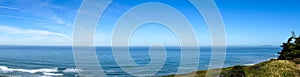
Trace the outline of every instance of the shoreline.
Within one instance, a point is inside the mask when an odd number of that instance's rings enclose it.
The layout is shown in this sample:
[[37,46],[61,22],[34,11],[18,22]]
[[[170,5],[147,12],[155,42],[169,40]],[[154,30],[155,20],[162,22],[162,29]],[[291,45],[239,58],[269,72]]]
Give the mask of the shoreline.
[[[222,68],[221,68],[222,70],[220,74],[221,75],[212,74],[214,75],[208,75],[208,77],[233,77],[231,76],[238,77],[266,77],[270,76],[275,77],[281,76],[288,77],[292,77],[299,76],[300,74],[300,68],[296,66],[300,66],[300,64],[295,64],[297,63],[287,60],[271,59],[252,65],[238,65]],[[189,73],[183,74],[174,74],[163,76],[161,77],[172,77],[176,76],[181,77],[190,77],[192,73],[196,73],[195,77],[204,77],[206,76],[206,72],[210,70],[197,70],[199,71],[194,71]],[[214,70],[213,68],[212,70]],[[264,72],[261,72],[262,71]]]
[[[243,67],[251,66],[262,63],[268,61],[275,59],[278,59],[276,58],[271,58],[269,59],[268,59],[254,63],[250,64],[236,65],[229,66],[221,68],[219,69],[226,69],[231,68],[237,66],[245,66]],[[188,73],[184,73],[180,74],[172,74],[161,76],[163,77],[173,75],[179,75],[190,74]],[[207,70],[196,70],[198,71],[189,72],[191,73],[201,71],[209,71]],[[215,69],[210,69],[213,70]]]

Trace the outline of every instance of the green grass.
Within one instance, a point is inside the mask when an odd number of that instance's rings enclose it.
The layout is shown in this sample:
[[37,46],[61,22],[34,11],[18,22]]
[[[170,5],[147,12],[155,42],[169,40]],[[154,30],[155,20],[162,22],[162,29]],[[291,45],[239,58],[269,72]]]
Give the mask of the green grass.
[[[300,72],[295,63],[287,60],[269,60],[271,61],[266,61],[261,63],[250,66],[237,66],[225,68],[222,69],[221,76],[228,77],[236,76],[241,77],[239,76],[254,77],[298,77]],[[196,72],[196,77],[205,77],[207,70],[201,70]],[[176,76],[183,77],[192,77],[191,74],[191,73],[187,74],[180,74]],[[176,75],[169,75],[167,76],[163,76],[166,77],[172,77]],[[194,71],[193,73],[195,73]]]
[[295,63],[287,60],[270,60],[272,61],[268,61],[257,64],[253,66],[251,66],[247,68],[246,68],[245,72],[246,72],[248,77],[294,77],[299,75],[299,71],[300,72]]

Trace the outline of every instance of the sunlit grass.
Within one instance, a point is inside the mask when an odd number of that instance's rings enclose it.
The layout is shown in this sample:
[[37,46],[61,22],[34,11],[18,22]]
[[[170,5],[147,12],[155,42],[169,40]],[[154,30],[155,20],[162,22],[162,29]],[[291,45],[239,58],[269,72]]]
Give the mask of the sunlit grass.
[[[266,61],[261,63],[250,66],[237,66],[225,68],[223,68],[220,76],[227,77],[233,77],[231,76],[238,77],[244,76],[249,77],[295,77],[299,76],[300,71],[299,70],[297,67],[297,65],[293,62],[286,60],[269,60],[271,61]],[[201,70],[196,72],[196,77],[205,77],[207,70]],[[191,77],[191,75],[189,74],[181,74],[176,76],[183,77]],[[176,75],[170,75],[168,76],[164,76],[167,77],[172,77]]]

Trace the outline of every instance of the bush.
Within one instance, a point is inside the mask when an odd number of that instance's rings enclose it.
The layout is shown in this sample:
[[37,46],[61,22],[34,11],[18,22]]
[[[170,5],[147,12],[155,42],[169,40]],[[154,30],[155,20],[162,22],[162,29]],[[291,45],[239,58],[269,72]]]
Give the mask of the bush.
[[294,58],[295,59],[291,60],[297,64],[300,64],[300,58]]
[[280,54],[278,58],[278,59],[283,60],[293,60],[295,58],[300,58],[300,35],[299,37],[295,37],[295,35],[293,32],[293,36],[288,39],[287,43],[283,43],[283,45],[281,47],[283,48],[281,52],[277,52]]

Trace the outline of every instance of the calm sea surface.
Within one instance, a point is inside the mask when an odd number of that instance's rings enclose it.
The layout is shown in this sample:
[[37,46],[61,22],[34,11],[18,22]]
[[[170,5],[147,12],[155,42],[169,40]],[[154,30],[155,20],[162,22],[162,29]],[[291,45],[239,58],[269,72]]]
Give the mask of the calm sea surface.
[[[11,76],[34,77],[39,77],[43,76],[50,77],[56,76],[71,77],[78,76],[77,71],[83,71],[85,70],[76,69],[73,58],[72,47],[70,46],[0,46],[0,76]],[[224,67],[227,67],[237,65],[248,65],[257,63],[273,58],[277,58],[277,52],[282,49],[278,47],[228,47],[227,50],[225,62]],[[101,65],[106,74],[113,77],[117,76],[124,77],[131,76],[122,70],[116,63],[111,50],[111,47],[96,47],[97,54]],[[167,55],[165,64],[163,66],[160,71],[156,73],[156,76],[166,75],[178,73],[177,70],[180,63],[180,55],[181,55],[179,47],[166,47],[166,51]],[[138,65],[145,65],[149,63],[151,59],[149,55],[149,47],[130,47],[130,52],[132,57]],[[211,49],[208,47],[201,47],[199,53],[200,51],[200,62],[195,64],[199,64],[199,70],[203,70],[207,69],[210,59],[211,53],[210,55]],[[147,72],[152,71],[151,69],[139,69],[141,72],[137,72],[142,75]],[[135,68],[135,66],[121,66],[127,68]]]

